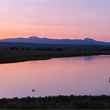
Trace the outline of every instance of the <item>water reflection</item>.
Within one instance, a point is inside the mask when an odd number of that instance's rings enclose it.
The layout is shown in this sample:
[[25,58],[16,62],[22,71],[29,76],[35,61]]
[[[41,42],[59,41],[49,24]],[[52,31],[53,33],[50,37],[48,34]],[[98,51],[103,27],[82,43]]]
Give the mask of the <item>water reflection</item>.
[[32,90],[33,89],[37,90],[36,91],[35,95],[38,96],[57,95],[68,95],[72,94],[77,95],[101,95],[103,94],[110,95],[110,82],[109,84],[108,79],[110,76],[110,65],[109,67],[110,61],[110,56],[95,56],[88,59],[88,57],[82,57],[68,58],[54,59],[43,61],[35,61],[19,63],[7,64],[1,64],[0,67],[0,97],[13,97],[20,96],[18,97],[27,96],[31,96],[33,95]]
[[94,60],[94,56],[86,56],[88,57],[84,57],[82,58],[86,61],[89,61]]

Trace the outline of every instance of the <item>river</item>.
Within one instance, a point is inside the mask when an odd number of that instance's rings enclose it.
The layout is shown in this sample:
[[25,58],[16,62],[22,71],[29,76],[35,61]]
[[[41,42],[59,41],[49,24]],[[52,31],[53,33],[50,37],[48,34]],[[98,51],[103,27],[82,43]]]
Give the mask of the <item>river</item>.
[[[34,96],[38,97],[39,96],[45,96],[66,95],[110,95],[110,56],[91,56],[87,57],[59,58],[55,58],[48,60],[36,61],[32,61],[16,63],[4,64],[0,64],[0,96],[1,98],[5,97],[9,98],[14,97],[19,97]],[[33,93],[32,89],[34,89]]]

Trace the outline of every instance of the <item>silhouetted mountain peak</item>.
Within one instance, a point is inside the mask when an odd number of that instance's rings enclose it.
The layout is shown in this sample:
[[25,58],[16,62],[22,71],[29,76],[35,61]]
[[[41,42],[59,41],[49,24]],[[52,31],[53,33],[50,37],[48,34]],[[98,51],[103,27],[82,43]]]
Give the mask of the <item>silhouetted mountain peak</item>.
[[97,41],[91,38],[88,38],[88,37],[84,39],[56,39],[44,38],[46,37],[42,38],[37,36],[31,36],[27,38],[20,38],[22,37],[17,38],[13,38],[1,40],[0,42],[9,42],[14,43],[12,42],[17,43],[27,43],[42,44],[53,44],[58,45],[56,44],[70,45],[103,45],[101,44],[105,45],[109,45],[108,44],[110,45],[109,41],[107,44],[107,42]]
[[95,42],[97,41],[91,38],[88,38],[88,37],[84,39],[86,41]]

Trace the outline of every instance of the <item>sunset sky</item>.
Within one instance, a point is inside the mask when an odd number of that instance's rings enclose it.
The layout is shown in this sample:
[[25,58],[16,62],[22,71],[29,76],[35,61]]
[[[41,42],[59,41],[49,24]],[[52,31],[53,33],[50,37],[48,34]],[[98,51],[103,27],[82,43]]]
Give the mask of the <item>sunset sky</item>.
[[14,37],[23,36],[29,36],[34,35],[43,36],[47,36],[51,38],[79,38],[90,37],[101,40],[109,40],[110,42],[110,0],[1,0],[0,3],[0,38]]

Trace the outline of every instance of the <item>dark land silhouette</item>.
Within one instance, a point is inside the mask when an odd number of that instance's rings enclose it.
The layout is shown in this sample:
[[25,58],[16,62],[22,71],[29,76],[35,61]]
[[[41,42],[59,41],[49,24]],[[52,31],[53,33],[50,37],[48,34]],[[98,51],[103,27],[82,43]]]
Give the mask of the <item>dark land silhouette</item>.
[[44,46],[43,44],[41,48],[39,45],[38,45],[31,47],[26,47],[21,45],[21,46],[12,45],[4,47],[0,47],[0,63],[8,63],[24,61],[33,60],[46,60],[52,58],[69,57],[83,56],[100,55],[110,55],[110,46],[98,45],[84,45],[70,46],[56,45],[52,46],[50,45],[46,46],[46,43]]
[[24,61],[33,60],[45,60],[53,58],[68,57],[84,56],[99,55],[110,55],[110,43],[108,42],[104,42],[98,41],[91,39],[87,38],[83,40],[70,40],[66,39],[61,40],[55,39],[37,38],[33,37],[31,38],[21,38],[13,39],[1,40],[0,43],[0,63],[11,63]]
[[57,110],[61,109],[66,110],[71,109],[69,110],[78,109],[110,109],[110,96],[76,96],[70,95],[72,96],[58,96],[44,97],[40,97],[36,98],[32,97],[21,98],[5,99],[7,98],[1,99],[0,100],[0,109],[40,109],[38,110],[43,109],[51,109],[49,110],[56,109],[54,110],[59,109]]

